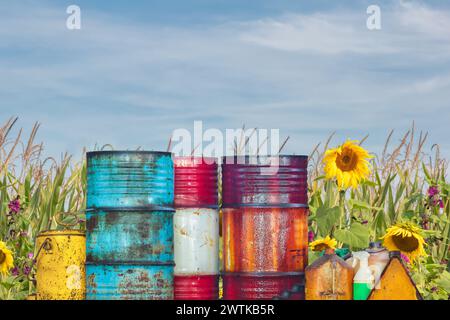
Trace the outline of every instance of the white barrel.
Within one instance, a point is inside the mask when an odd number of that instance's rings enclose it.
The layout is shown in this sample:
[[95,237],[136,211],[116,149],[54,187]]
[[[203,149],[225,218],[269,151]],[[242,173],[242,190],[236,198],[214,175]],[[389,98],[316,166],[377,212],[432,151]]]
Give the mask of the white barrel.
[[214,275],[219,274],[219,212],[215,209],[193,208],[187,209],[177,209],[174,216],[174,256],[175,264],[174,275]]

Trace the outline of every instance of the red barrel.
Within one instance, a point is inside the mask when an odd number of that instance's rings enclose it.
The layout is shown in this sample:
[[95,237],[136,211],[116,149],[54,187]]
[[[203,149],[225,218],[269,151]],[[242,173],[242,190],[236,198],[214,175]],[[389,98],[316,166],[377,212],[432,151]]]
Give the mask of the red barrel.
[[175,181],[174,188],[174,204],[175,208],[218,208],[218,168],[216,158],[186,157],[175,157],[174,162]]
[[[303,283],[308,251],[307,222],[308,210],[307,187],[307,168],[308,160],[306,156],[280,156],[275,158],[263,157],[224,157],[222,167],[223,209],[223,218],[222,231],[224,247],[224,277],[224,298],[229,300],[240,299],[250,300],[273,299]],[[297,298],[302,295],[292,295]]]
[[218,200],[218,168],[215,158],[177,157],[174,159],[175,177],[175,200],[174,233],[175,268],[174,296],[176,300],[218,300],[219,258],[219,223]]
[[194,275],[188,276],[175,276],[174,280],[175,292],[175,300],[217,300],[219,288],[218,287],[218,275]]
[[[297,273],[281,273],[277,274],[271,273],[225,273],[223,275],[224,285],[223,289],[224,293],[223,299],[228,300],[271,300],[281,295],[303,281],[303,277]],[[290,295],[290,300],[302,300],[304,296],[300,294]]]

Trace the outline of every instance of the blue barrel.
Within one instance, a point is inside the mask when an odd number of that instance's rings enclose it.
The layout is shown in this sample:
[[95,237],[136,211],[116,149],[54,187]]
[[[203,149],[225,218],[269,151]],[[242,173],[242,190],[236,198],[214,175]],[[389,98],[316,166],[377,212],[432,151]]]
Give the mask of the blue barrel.
[[171,153],[163,152],[128,151],[102,151],[87,153],[87,208],[149,208],[153,209],[172,210],[174,198],[174,179],[173,162],[171,157]]
[[86,262],[87,285],[86,299],[91,300],[150,300],[173,299],[173,272],[174,266],[173,233],[174,172],[171,153],[161,152],[128,151],[87,152],[87,165]]

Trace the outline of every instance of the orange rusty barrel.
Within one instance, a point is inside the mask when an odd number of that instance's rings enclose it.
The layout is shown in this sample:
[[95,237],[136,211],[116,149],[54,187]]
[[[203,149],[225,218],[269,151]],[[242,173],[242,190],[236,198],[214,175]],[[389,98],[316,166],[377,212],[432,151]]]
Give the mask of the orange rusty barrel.
[[[304,271],[307,264],[307,221],[308,213],[307,190],[307,156],[280,156],[278,157],[225,157],[222,164],[223,212],[222,230],[223,240],[224,299],[233,300],[249,300],[272,299],[304,283]],[[301,293],[292,297],[300,297]]]

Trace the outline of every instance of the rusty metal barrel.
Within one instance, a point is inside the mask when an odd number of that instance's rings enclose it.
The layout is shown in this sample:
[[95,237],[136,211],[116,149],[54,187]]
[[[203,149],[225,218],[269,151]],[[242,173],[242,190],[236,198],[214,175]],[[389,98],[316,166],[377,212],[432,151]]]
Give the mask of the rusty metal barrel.
[[175,270],[174,294],[176,300],[218,300],[219,260],[219,223],[218,200],[218,167],[215,158],[189,157],[176,157],[174,161],[175,179],[175,197],[174,236]]
[[173,299],[173,270],[174,266],[173,247],[173,221],[174,177],[171,153],[163,152],[133,151],[100,151],[87,153],[87,171],[86,254],[86,296],[88,300],[166,300]]
[[36,277],[36,300],[85,300],[85,235],[83,231],[77,230],[51,230],[39,233],[36,239],[36,246],[37,250],[36,261],[37,266]]
[[223,247],[223,297],[227,300],[268,300],[280,296],[283,292],[291,290],[293,286],[303,284],[308,250],[307,225],[308,210],[307,191],[307,166],[308,160],[306,156],[287,156],[281,155],[277,157],[224,157],[222,165],[222,204],[223,218],[222,225]]

